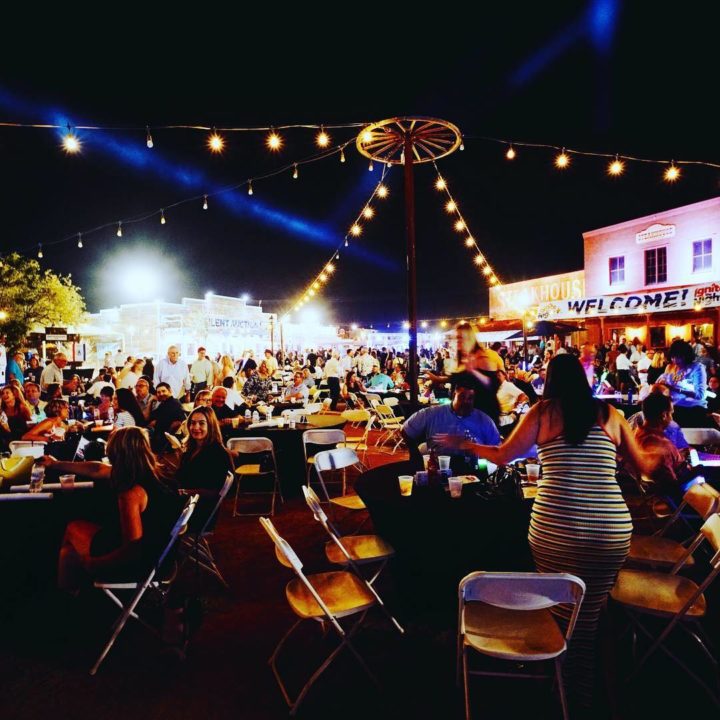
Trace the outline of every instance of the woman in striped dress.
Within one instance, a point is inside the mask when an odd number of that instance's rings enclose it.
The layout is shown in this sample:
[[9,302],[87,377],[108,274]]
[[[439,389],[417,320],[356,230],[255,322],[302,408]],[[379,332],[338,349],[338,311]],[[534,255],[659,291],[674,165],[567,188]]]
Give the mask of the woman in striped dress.
[[[654,460],[640,450],[624,417],[612,407],[594,398],[580,363],[573,355],[560,354],[550,362],[542,401],[534,406],[502,446],[494,447],[463,443],[463,447],[497,464],[502,464],[525,455],[537,443],[543,475],[531,516],[529,542],[538,572],[569,572],[584,579],[587,590],[565,661],[564,675],[569,694],[579,705],[589,706],[592,701],[595,672],[597,630],[601,610],[628,553],[632,528],[631,518],[615,477],[617,452],[630,459],[644,472],[650,471]],[[569,611],[559,606],[557,616],[562,624],[569,615]]]

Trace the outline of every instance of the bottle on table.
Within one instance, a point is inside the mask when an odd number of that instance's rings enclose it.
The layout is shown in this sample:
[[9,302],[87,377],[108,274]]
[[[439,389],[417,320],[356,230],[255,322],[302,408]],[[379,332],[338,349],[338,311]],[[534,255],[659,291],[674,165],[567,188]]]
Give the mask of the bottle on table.
[[110,424],[114,424],[114,416],[115,418],[114,411],[114,410],[111,406],[108,410],[107,417],[108,417],[108,421]]
[[427,467],[428,486],[430,487],[439,485],[440,483],[439,461],[437,451],[435,448],[431,448],[429,452],[429,457]]
[[256,409],[252,414],[252,422],[254,423],[258,423],[260,419],[259,413]]
[[37,493],[41,491],[43,486],[45,471],[45,466],[37,462],[35,462],[32,468],[29,488],[29,492],[33,493]]

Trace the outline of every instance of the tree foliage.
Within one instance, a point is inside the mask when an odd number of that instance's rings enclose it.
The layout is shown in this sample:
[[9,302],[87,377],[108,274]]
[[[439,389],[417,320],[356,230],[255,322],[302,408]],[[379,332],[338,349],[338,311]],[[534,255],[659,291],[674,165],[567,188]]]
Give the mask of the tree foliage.
[[21,349],[28,334],[38,326],[66,326],[79,323],[85,313],[85,303],[79,288],[72,283],[70,276],[61,276],[48,269],[43,270],[37,261],[14,252],[2,258],[0,272],[0,334],[5,335],[8,350]]

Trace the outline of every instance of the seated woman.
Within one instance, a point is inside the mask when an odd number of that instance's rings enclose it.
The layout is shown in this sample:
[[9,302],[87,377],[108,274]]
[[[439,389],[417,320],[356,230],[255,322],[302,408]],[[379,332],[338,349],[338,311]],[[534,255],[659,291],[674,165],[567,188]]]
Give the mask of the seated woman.
[[28,423],[31,419],[31,414],[29,406],[25,401],[21,392],[16,386],[5,386],[0,393],[0,439],[5,447],[10,441],[21,439],[27,431]]
[[219,491],[222,487],[228,472],[232,472],[234,467],[232,457],[223,444],[220,426],[211,407],[201,406],[192,410],[187,419],[188,439],[183,449],[178,451],[180,453],[179,464],[174,474],[173,484],[178,488],[178,493],[187,495],[200,494],[200,501],[191,522],[193,528],[199,529],[203,526],[214,507]]
[[391,379],[395,387],[402,390],[409,390],[409,384],[407,383],[405,374],[400,366],[396,365],[393,370],[391,375]]
[[71,426],[68,421],[70,408],[68,401],[55,399],[49,402],[45,409],[46,419],[36,424],[22,436],[23,440],[48,443],[46,450],[49,454],[53,454],[63,459],[71,459],[75,452],[79,439],[78,433],[82,431],[83,427],[82,423],[73,422]]
[[133,426],[145,427],[146,422],[143,413],[137,400],[132,392],[126,388],[119,388],[114,395],[112,399],[112,406],[114,410],[114,428],[119,428]]
[[351,370],[346,375],[345,381],[341,387],[341,396],[349,409],[361,409],[367,406],[368,404],[364,395],[368,390],[362,381],[357,375],[355,371]]
[[169,533],[180,512],[183,502],[158,480],[156,461],[144,430],[135,426],[118,429],[107,442],[107,455],[112,465],[99,462],[61,462],[50,456],[45,456],[42,461],[48,469],[60,472],[72,472],[108,485],[116,499],[116,514],[105,527],[85,520],[74,520],[67,524],[59,556],[58,569],[58,582],[61,589],[76,593],[84,583],[92,579],[136,579],[156,561],[169,538]]

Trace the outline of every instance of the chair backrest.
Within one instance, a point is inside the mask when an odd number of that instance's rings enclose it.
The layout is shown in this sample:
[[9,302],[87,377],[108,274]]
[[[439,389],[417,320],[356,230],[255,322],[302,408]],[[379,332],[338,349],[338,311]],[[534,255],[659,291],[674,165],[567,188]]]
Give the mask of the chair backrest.
[[379,394],[371,393],[366,393],[366,397],[368,401],[372,406],[374,403],[374,401],[378,403],[382,403],[382,399]]
[[323,407],[323,403],[310,403],[304,406],[303,413],[307,415],[318,413],[322,411]]
[[395,397],[387,397],[389,398],[385,398],[384,403],[387,407],[393,407],[398,405],[399,403],[399,399]]
[[720,431],[713,428],[682,428],[682,431],[689,445],[694,446],[700,446],[720,444]]
[[169,542],[165,547],[155,567],[156,570],[161,567],[180,535],[186,532],[189,521],[194,511],[199,499],[199,495],[195,494],[190,497],[184,507],[178,519],[171,530]]
[[45,454],[45,442],[26,441],[20,440],[16,440],[9,443],[9,449],[12,456],[40,458]]
[[701,528],[701,533],[711,546],[714,553],[713,557],[710,562],[716,572],[720,569],[720,514],[716,513],[708,518]]
[[34,461],[34,457],[12,456],[9,458],[4,458],[0,459],[0,490],[13,485],[23,485],[29,483]]
[[331,471],[359,465],[360,461],[355,451],[348,448],[338,448],[319,452],[315,456],[315,467],[318,472]]
[[391,407],[385,404],[380,403],[374,406],[374,410],[377,414],[381,421],[387,418],[394,419],[396,418],[395,414]]
[[265,516],[259,518],[261,524],[272,540],[275,546],[276,555],[282,564],[291,567],[305,587],[313,596],[325,615],[342,637],[346,634],[337,620],[330,611],[319,595],[317,591],[308,580],[302,571],[303,565],[296,553],[285,539],[280,536],[271,520]]
[[346,410],[341,414],[341,418],[348,422],[355,423],[366,422],[372,417],[370,412],[362,409],[356,410]]
[[707,483],[698,483],[691,486],[686,492],[683,497],[683,501],[693,508],[704,521],[711,515],[720,511],[720,493],[713,487]]
[[582,579],[568,573],[504,573],[479,571],[469,574],[459,582],[460,609],[466,602],[483,602],[497,607],[516,610],[535,610],[549,608],[559,604],[573,604],[574,608],[566,629],[566,640],[571,637],[586,588]]
[[229,451],[233,452],[237,452],[241,454],[251,454],[269,451],[272,453],[274,449],[272,441],[268,438],[262,437],[240,437],[238,438],[230,438],[227,442],[226,446]]
[[326,429],[319,429],[315,430],[308,430],[303,432],[303,445],[334,445],[340,442],[345,442],[346,436],[343,430],[335,429],[330,430]]
[[314,414],[307,417],[307,424],[312,425],[310,426],[321,428],[339,424],[340,419],[339,416],[332,414]]
[[174,449],[182,449],[182,441],[178,437],[167,432],[164,433],[164,434],[170,445]]

